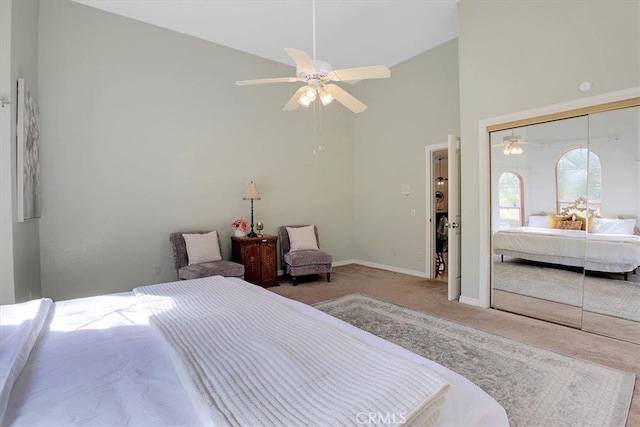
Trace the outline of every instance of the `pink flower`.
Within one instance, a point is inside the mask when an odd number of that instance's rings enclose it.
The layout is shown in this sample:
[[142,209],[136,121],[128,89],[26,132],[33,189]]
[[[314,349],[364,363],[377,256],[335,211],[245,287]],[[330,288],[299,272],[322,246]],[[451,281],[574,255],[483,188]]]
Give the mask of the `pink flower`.
[[249,230],[249,226],[248,222],[244,219],[236,219],[231,225],[232,229],[241,231],[246,232]]

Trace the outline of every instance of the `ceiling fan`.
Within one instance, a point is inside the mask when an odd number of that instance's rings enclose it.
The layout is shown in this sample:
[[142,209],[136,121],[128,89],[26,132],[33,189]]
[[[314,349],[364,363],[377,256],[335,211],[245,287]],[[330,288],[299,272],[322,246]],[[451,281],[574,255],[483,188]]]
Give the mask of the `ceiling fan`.
[[299,106],[307,107],[318,98],[323,105],[327,105],[335,99],[353,112],[358,113],[365,111],[367,106],[339,86],[331,82],[386,78],[390,77],[390,69],[383,65],[369,66],[337,70],[333,70],[329,63],[315,59],[316,46],[315,27],[315,0],[313,0],[313,47],[314,57],[312,61],[305,52],[294,48],[284,48],[288,55],[292,58],[296,65],[296,77],[283,77],[236,81],[237,86],[271,83],[296,82],[302,82],[306,84],[298,89],[283,108],[286,111],[296,110]]
[[516,135],[512,129],[512,134],[504,137],[502,143],[497,143],[492,145],[492,147],[503,147],[503,153],[506,155],[518,155],[523,153],[522,145],[527,143],[521,135]]

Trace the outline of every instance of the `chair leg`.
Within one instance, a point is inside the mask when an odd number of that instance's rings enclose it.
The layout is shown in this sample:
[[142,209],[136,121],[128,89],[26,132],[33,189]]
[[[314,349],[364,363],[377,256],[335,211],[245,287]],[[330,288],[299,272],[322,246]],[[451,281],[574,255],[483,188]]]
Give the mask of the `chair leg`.
[[292,283],[293,286],[296,286],[298,284],[297,280],[295,276],[290,276]]
[[327,282],[331,282],[330,276],[331,274],[330,272],[326,273],[327,281]]

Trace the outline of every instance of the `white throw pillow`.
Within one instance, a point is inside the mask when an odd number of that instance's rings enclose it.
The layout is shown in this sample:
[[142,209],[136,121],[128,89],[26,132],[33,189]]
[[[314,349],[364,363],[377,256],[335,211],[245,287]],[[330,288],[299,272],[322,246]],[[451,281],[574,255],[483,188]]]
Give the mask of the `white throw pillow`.
[[542,215],[534,215],[529,217],[529,221],[528,225],[529,227],[544,228],[550,228],[550,223],[548,215],[540,216]]
[[636,223],[636,219],[615,219],[595,218],[594,221],[592,233],[601,234],[623,234],[634,235],[634,228]]
[[189,265],[197,264],[206,262],[217,261],[222,259],[219,248],[217,231],[213,231],[205,234],[183,234],[186,245]]
[[311,250],[319,250],[313,225],[309,226],[301,227],[286,227],[290,243],[290,251]]

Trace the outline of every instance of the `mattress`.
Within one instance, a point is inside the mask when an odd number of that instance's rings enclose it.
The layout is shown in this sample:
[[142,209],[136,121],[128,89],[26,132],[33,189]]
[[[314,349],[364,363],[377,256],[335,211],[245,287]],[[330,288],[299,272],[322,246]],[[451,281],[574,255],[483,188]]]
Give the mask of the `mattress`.
[[[11,389],[3,425],[203,425],[202,421],[171,358],[171,350],[157,328],[151,326],[147,309],[140,304],[133,293],[122,293],[53,303],[49,316],[24,368]],[[508,425],[504,409],[493,399],[468,380],[441,366],[301,303],[292,301],[238,279],[226,279],[241,289],[260,294],[266,304],[275,304],[299,314],[309,321],[322,325],[374,349],[404,361],[427,367],[451,385],[441,406],[436,425]],[[271,396],[264,396],[267,403]],[[272,420],[269,424],[279,424]]]
[[495,233],[493,237],[493,249],[495,254],[514,256],[530,260],[572,266],[583,267],[591,271],[596,271],[620,273],[630,272],[640,265],[640,236],[630,235],[585,233],[584,231],[529,227],[522,227],[512,230],[502,230]]

